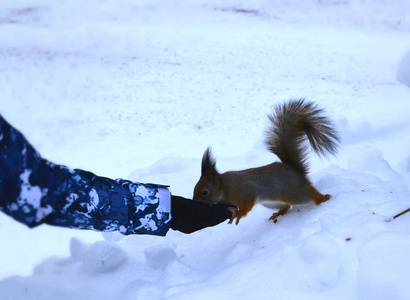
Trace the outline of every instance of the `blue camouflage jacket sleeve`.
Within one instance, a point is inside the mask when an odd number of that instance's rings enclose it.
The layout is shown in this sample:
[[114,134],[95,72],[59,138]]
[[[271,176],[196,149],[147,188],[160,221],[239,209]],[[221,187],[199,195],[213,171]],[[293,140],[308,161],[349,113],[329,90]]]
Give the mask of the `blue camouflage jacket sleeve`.
[[98,176],[90,172],[54,164],[42,158],[19,131],[6,122],[0,115],[0,210],[17,220],[31,227],[44,223],[59,226],[100,231],[118,231],[123,234],[148,234],[165,236],[170,227],[171,220],[170,209],[170,194],[166,187],[161,185],[136,183],[121,179],[114,180]]

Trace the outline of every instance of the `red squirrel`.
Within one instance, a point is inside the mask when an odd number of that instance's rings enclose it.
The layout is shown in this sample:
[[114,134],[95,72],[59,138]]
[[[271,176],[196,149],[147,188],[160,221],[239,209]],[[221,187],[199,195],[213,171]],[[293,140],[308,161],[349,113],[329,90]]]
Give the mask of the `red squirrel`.
[[276,224],[278,216],[283,215],[294,205],[301,205],[313,200],[317,205],[330,199],[330,194],[323,195],[314,187],[307,177],[308,172],[307,153],[306,137],[313,149],[320,157],[329,154],[336,154],[339,144],[339,138],[332,122],[324,115],[324,111],[314,103],[299,98],[276,106],[272,114],[268,115],[269,121],[269,126],[266,132],[266,143],[270,151],[278,156],[281,162],[275,162],[265,166],[237,171],[231,171],[220,174],[216,168],[216,162],[209,147],[205,152],[202,159],[201,176],[194,189],[193,200],[211,203],[221,203],[230,204],[237,207],[237,210],[229,222],[231,224],[236,217],[236,224],[250,211],[257,202],[269,207],[279,206],[279,210],[269,218]]

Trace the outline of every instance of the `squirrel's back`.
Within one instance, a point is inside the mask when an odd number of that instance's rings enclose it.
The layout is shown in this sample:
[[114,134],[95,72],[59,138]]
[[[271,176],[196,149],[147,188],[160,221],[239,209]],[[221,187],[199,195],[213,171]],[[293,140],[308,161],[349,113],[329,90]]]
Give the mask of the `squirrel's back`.
[[328,154],[336,154],[339,143],[339,138],[332,122],[324,115],[324,111],[318,107],[315,103],[307,101],[303,99],[292,100],[283,104],[276,106],[273,113],[269,116],[270,125],[267,131],[266,142],[270,151],[277,155],[282,162],[291,166],[306,175],[308,173],[306,137],[315,152],[320,156],[324,156]]

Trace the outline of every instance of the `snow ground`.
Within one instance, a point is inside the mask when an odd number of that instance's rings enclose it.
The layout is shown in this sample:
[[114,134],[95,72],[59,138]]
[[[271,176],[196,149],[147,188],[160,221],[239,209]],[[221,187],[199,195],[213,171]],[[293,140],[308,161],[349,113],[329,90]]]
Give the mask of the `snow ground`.
[[410,70],[403,58],[410,50],[410,3],[405,0],[320,0],[196,1],[95,1],[5,0],[0,3],[0,113],[22,131],[45,158],[75,168],[82,168],[103,176],[169,184],[174,194],[191,197],[194,185],[199,177],[201,156],[207,146],[212,146],[220,172],[271,163],[275,158],[263,146],[263,132],[272,106],[287,99],[305,97],[320,103],[335,122],[343,140],[339,155],[326,160],[311,157],[311,178],[319,190],[334,195],[331,200],[319,206],[310,206],[290,213],[274,224],[268,221],[271,211],[258,205],[236,226],[223,224],[189,235],[170,231],[166,237],[138,236],[123,237],[116,233],[104,234],[43,226],[31,230],[0,214],[0,235],[3,241],[0,253],[0,293],[4,299],[208,299],[272,299],[410,299],[409,275],[410,213],[388,222],[392,216],[410,207],[410,89],[395,78],[397,70]]

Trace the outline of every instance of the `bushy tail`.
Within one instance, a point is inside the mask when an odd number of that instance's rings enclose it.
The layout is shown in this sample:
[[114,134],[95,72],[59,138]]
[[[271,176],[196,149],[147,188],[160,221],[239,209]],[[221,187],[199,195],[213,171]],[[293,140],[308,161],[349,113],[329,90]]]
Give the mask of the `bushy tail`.
[[270,125],[267,131],[266,143],[268,144],[269,150],[278,156],[282,162],[292,166],[305,174],[308,172],[306,136],[313,150],[320,156],[325,156],[328,154],[335,154],[339,145],[339,138],[332,122],[324,115],[324,111],[318,107],[315,103],[306,101],[302,99],[290,101],[281,105],[276,106],[274,112],[268,116],[270,121]]

